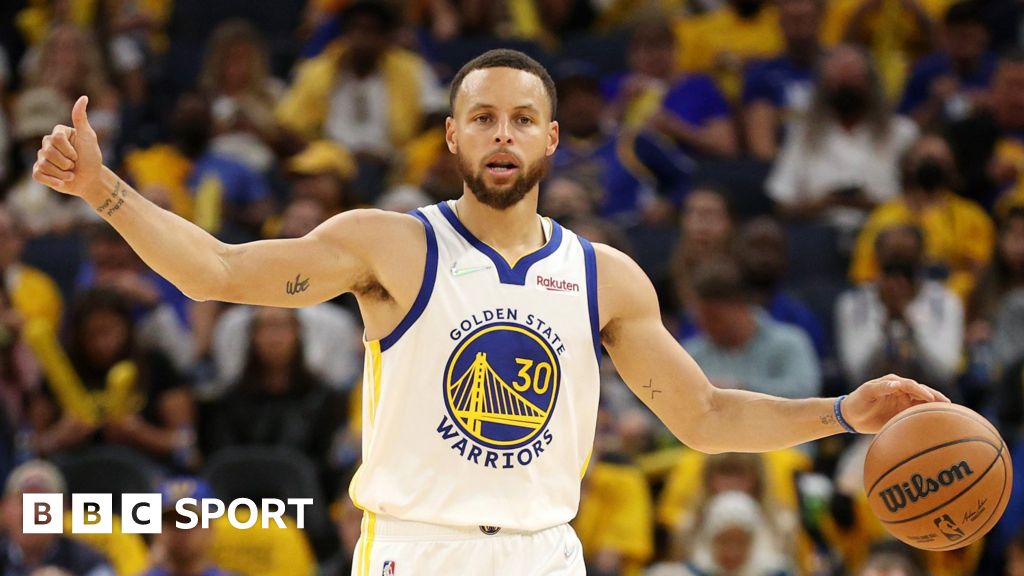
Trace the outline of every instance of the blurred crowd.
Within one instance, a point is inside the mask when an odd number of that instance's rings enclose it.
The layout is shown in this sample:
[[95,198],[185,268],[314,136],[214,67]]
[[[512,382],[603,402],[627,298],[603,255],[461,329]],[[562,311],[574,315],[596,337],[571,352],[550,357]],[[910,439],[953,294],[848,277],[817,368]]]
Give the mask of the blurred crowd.
[[[840,394],[891,371],[927,383],[996,423],[1021,467],[1024,409],[1024,3],[1010,0],[6,0],[0,7],[0,474],[3,479],[0,576],[264,575],[349,574],[361,516],[345,493],[360,456],[361,323],[353,300],[345,295],[312,308],[289,310],[192,301],[153,271],[83,202],[57,194],[30,179],[41,137],[69,119],[72,101],[85,93],[106,162],[148,198],[229,242],[302,236],[331,216],[360,206],[402,211],[461,196],[463,182],[442,138],[449,80],[462,64],[491,47],[516,47],[547,65],[558,85],[561,142],[541,187],[541,211],[593,241],[608,243],[633,256],[656,283],[665,323],[716,385],[796,398]],[[869,437],[841,436],[774,453],[702,455],[679,444],[623,385],[609,363],[604,367],[597,441],[574,526],[583,543],[590,575],[661,576],[1024,575],[1024,468],[1003,519],[985,540],[954,552],[921,554],[891,540],[868,508],[861,475]],[[161,535],[24,535],[21,530],[21,494],[28,492],[159,492],[168,507],[182,497],[316,497],[306,525],[239,530],[223,524],[186,532],[167,527]]]

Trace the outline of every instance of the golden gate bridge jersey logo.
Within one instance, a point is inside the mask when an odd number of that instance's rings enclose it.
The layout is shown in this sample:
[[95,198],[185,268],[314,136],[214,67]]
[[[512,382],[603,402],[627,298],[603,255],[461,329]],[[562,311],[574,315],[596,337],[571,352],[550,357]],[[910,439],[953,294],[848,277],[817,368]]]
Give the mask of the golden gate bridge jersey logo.
[[445,441],[464,434],[452,447],[469,460],[484,466],[508,468],[529,464],[553,438],[546,426],[555,408],[560,384],[560,366],[556,355],[550,344],[530,327],[514,323],[497,323],[486,325],[465,336],[452,353],[446,366],[442,392],[448,413],[437,429]]

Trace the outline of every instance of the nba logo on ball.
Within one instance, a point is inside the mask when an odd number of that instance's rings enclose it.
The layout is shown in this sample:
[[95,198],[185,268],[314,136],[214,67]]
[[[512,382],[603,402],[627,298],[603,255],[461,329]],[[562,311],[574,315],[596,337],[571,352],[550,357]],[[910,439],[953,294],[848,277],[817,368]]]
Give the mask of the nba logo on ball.
[[992,529],[1003,513],[1008,502],[1012,483],[1012,466],[1006,445],[994,427],[981,415],[956,404],[930,403],[908,409],[891,419],[878,434],[869,448],[864,467],[865,487],[872,510],[889,532],[904,542],[921,549],[940,551],[961,548],[979,540]]
[[389,560],[384,562],[382,573],[382,576],[395,576],[396,570],[396,562]]

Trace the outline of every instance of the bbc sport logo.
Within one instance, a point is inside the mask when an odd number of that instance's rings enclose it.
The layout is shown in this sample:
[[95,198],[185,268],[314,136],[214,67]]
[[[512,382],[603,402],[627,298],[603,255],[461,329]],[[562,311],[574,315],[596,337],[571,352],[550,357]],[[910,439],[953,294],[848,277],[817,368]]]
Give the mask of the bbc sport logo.
[[[164,510],[161,493],[127,493],[121,495],[121,532],[127,534],[157,534],[162,531],[164,514],[176,515],[175,527],[179,529],[209,528],[211,520],[223,517],[236,529],[250,529],[258,523],[266,530],[272,521],[278,528],[286,528],[283,518],[290,505],[295,507],[294,519],[297,528],[303,529],[305,522],[305,508],[313,505],[313,498],[262,499],[258,502],[245,498],[234,499],[228,504],[217,498],[180,498],[172,509]],[[60,493],[23,493],[23,534],[63,534],[65,495]],[[114,511],[112,494],[71,494],[71,533],[84,534],[110,534],[112,530]],[[242,509],[247,510],[247,515],[239,516]]]

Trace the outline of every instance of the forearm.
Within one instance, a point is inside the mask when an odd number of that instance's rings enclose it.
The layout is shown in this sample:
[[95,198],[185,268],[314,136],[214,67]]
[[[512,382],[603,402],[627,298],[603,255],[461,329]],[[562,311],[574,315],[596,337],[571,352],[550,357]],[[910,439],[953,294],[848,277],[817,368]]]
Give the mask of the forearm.
[[710,409],[704,414],[699,427],[701,440],[694,448],[710,453],[731,452],[768,452],[798,445],[842,432],[843,428],[834,417],[834,399],[822,398],[796,399],[785,399],[749,391],[715,389],[711,395]]
[[210,299],[216,295],[216,287],[225,285],[226,271],[222,256],[227,246],[195,224],[146,200],[108,168],[103,168],[96,185],[83,199],[118,231],[147,265],[171,282],[189,296],[196,299]]

